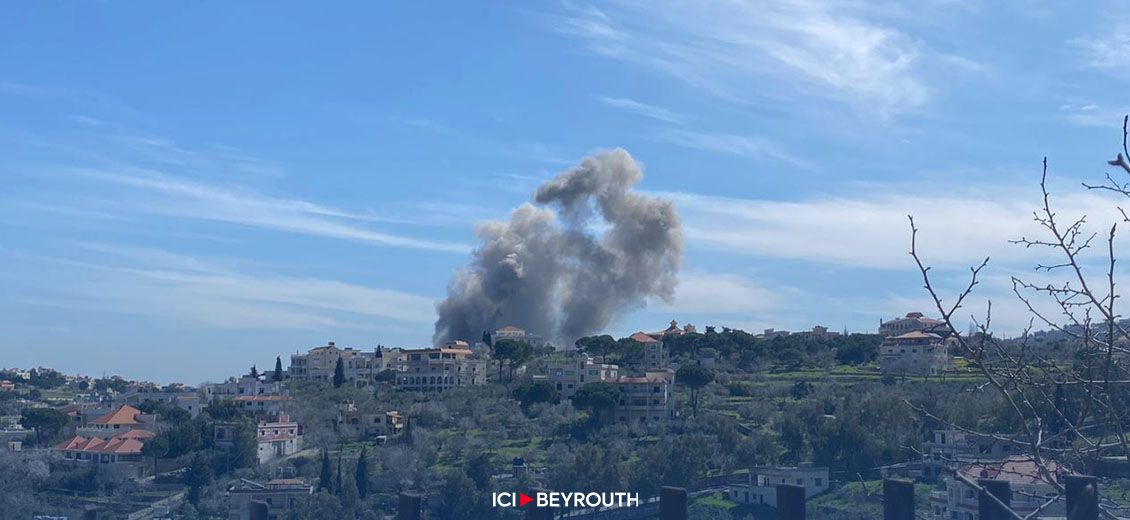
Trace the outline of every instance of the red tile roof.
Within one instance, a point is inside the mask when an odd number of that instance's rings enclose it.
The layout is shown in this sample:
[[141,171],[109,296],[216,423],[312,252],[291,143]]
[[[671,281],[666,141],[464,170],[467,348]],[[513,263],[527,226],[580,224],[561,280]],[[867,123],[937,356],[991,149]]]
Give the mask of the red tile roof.
[[640,343],[658,343],[659,341],[647,334],[643,332],[636,332],[630,336],[630,340],[631,339]]
[[[1046,479],[1041,475],[1034,460],[1027,456],[1013,456],[1006,460],[999,462],[971,464],[961,467],[959,471],[968,478],[974,480],[985,478],[1008,481],[1013,484],[1024,485],[1047,483]],[[1053,461],[1046,461],[1046,467],[1055,479],[1065,469]]]
[[135,425],[142,423],[137,420],[137,416],[141,414],[140,410],[128,405],[122,405],[121,407],[106,414],[92,421],[93,424],[114,425]]

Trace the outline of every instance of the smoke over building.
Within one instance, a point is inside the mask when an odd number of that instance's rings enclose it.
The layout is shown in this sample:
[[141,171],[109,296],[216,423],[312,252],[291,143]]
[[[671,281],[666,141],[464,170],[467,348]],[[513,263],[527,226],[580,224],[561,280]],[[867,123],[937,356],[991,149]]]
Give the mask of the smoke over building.
[[470,264],[456,272],[449,284],[447,297],[438,304],[434,338],[437,343],[451,339],[478,339],[483,331],[511,324],[540,333],[563,343],[602,330],[621,313],[644,306],[647,297],[672,298],[684,249],[681,224],[672,202],[631,191],[642,178],[642,169],[626,150],[615,149],[584,158],[580,164],[538,187],[532,200],[512,211],[509,221],[484,223],[476,229],[482,242]]

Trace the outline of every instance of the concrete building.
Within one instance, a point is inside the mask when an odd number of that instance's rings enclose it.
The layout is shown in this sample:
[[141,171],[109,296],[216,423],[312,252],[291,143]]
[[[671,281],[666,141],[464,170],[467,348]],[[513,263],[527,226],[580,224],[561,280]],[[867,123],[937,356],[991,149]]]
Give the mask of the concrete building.
[[[1024,518],[1050,499],[1058,494],[1053,485],[1041,474],[1033,460],[1026,456],[1012,456],[1002,461],[962,465],[957,471],[964,477],[975,482],[980,479],[1008,480],[1011,489],[1010,507]],[[978,520],[978,492],[952,474],[943,481],[946,490],[933,492],[929,501],[934,520]],[[1036,518],[1062,518],[1065,514],[1065,506],[1062,500],[1042,510]],[[1048,462],[1047,468],[1054,480],[1058,481],[1061,474],[1067,473],[1054,462]]]
[[613,420],[618,423],[629,424],[645,424],[651,422],[659,422],[674,417],[672,389],[675,381],[674,371],[667,369],[654,369],[646,371],[645,375],[640,377],[619,376],[611,382],[617,385],[620,392],[620,400],[613,412]]
[[105,439],[112,438],[133,430],[144,430],[155,433],[157,428],[157,417],[150,414],[145,414],[130,405],[121,405],[76,428],[76,435],[86,437],[95,437]]
[[729,491],[729,498],[736,502],[747,504],[762,504],[776,508],[776,486],[782,484],[796,485],[804,487],[806,499],[828,490],[830,485],[829,480],[829,469],[825,467],[818,467],[811,463],[802,463],[795,467],[750,467],[748,483],[744,485],[732,486]]
[[292,355],[287,377],[292,380],[301,381],[309,381],[332,382],[338,359],[342,360],[346,382],[357,386],[367,386],[375,382],[375,376],[384,368],[375,348],[372,352],[365,352],[351,348],[340,348],[330,341],[327,345],[313,348],[306,353]]
[[258,447],[257,451],[259,463],[265,463],[269,461],[296,453],[301,450],[303,433],[299,424],[285,415],[275,417],[259,419],[256,436]]
[[492,341],[496,342],[501,340],[508,339],[523,341],[529,344],[533,347],[544,347],[547,343],[544,338],[526,331],[517,327],[511,326],[506,326],[494,331],[491,336]]
[[271,380],[269,373],[267,379],[259,378],[254,378],[249,375],[244,375],[238,379],[233,377],[222,383],[208,383],[200,386],[200,392],[206,403],[216,399],[230,399],[243,396],[278,395],[286,395],[285,382]]
[[229,506],[228,520],[252,520],[252,502],[266,503],[267,507],[267,519],[272,520],[280,520],[285,518],[287,513],[294,508],[298,499],[304,496],[312,494],[314,486],[301,479],[279,479],[271,480],[264,484],[244,479],[240,479],[239,483],[232,487],[227,493]]
[[275,416],[287,413],[292,397],[285,395],[244,395],[232,399],[240,409],[251,413],[256,416]]
[[1012,456],[1022,454],[1024,450],[1022,446],[1008,440],[1008,436],[980,434],[959,430],[946,429],[933,431],[929,441],[922,443],[920,450],[922,455],[920,458],[879,468],[881,475],[885,478],[901,478],[935,482],[952,473],[965,464],[1002,461]]
[[354,440],[361,440],[384,436],[389,437],[397,435],[402,432],[405,425],[404,417],[396,410],[377,413],[365,413],[357,409],[354,403],[348,402],[339,404],[338,415],[335,420],[338,434],[344,438]]
[[878,359],[880,370],[885,373],[898,374],[931,375],[941,373],[953,366],[953,359],[949,352],[950,345],[940,334],[916,330],[898,335],[886,337],[880,346]]
[[590,356],[584,353],[574,356],[566,355],[550,360],[547,364],[546,374],[544,378],[554,384],[561,399],[570,399],[582,385],[592,382],[606,382],[615,381],[619,374],[619,368],[616,364],[598,363]]
[[934,332],[945,337],[944,322],[934,319],[925,317],[923,313],[919,312],[909,312],[903,317],[894,319],[887,321],[880,321],[880,325],[878,330],[879,334],[885,337],[896,336],[914,331]]
[[114,400],[118,403],[137,406],[146,401],[161,402],[170,404],[188,412],[192,418],[197,417],[205,404],[195,389],[187,388],[176,390],[168,390],[137,388],[123,393]]
[[396,382],[396,388],[402,390],[442,392],[453,388],[485,384],[489,368],[489,360],[477,358],[464,341],[439,348],[389,351],[384,353],[386,367],[399,372]]
[[644,346],[644,364],[647,369],[660,369],[668,367],[668,357],[662,340],[643,332],[636,332],[629,337]]

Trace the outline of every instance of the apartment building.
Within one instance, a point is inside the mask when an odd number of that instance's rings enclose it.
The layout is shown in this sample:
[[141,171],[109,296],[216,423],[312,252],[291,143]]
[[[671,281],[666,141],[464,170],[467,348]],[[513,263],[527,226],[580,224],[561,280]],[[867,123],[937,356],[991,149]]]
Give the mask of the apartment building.
[[244,395],[232,399],[240,409],[248,412],[257,417],[264,416],[275,416],[287,413],[292,397],[285,395]]
[[615,381],[619,374],[619,367],[614,364],[601,363],[594,361],[592,357],[587,354],[581,354],[576,356],[568,356],[558,357],[549,361],[544,378],[554,384],[561,399],[570,399],[582,385],[593,382],[606,382]]
[[620,392],[620,399],[613,413],[613,420],[618,423],[629,424],[643,424],[662,421],[674,417],[672,390],[675,379],[675,372],[669,369],[651,369],[646,371],[644,376],[633,377],[620,375],[611,381],[617,386]]
[[374,413],[366,413],[358,410],[353,401],[339,404],[337,417],[335,421],[338,434],[347,439],[360,440],[383,436],[388,437],[394,436],[402,432],[405,425],[405,419],[397,410]]
[[[1054,486],[1042,476],[1036,464],[1030,457],[1017,455],[998,462],[964,464],[957,471],[963,477],[975,482],[980,479],[1004,480],[1009,482],[1011,494],[1009,506],[1022,517],[1026,517],[1050,499],[1058,495]],[[953,475],[943,480],[945,490],[933,492],[929,501],[934,520],[978,520],[978,494],[975,489]],[[1064,518],[1066,505],[1061,500],[1040,511],[1036,518]],[[1047,469],[1057,481],[1066,471],[1053,462],[1048,462]]]
[[517,327],[511,326],[506,326],[494,331],[491,335],[491,339],[495,342],[506,339],[523,341],[534,347],[541,347],[547,344],[544,338]]
[[729,491],[729,498],[734,501],[746,504],[762,504],[776,508],[776,487],[781,484],[795,485],[804,487],[806,500],[829,489],[829,468],[816,466],[810,462],[804,462],[795,467],[750,467],[748,483],[744,485],[732,486]]
[[395,384],[397,389],[417,391],[442,391],[465,386],[485,384],[489,368],[489,360],[476,357],[466,342],[454,342],[444,347],[408,350],[398,350],[384,353],[386,367],[400,372]]
[[628,337],[644,346],[644,364],[647,369],[659,369],[668,367],[668,357],[662,340],[644,332],[637,332]]
[[194,389],[185,387],[173,389],[139,388],[132,389],[122,394],[116,398],[114,402],[131,405],[139,405],[145,401],[162,402],[172,405],[185,411],[193,418],[197,417],[202,410],[204,404],[199,393]]
[[917,331],[932,332],[944,336],[946,335],[945,326],[943,321],[925,317],[924,313],[918,312],[909,312],[903,317],[885,321],[880,320],[880,325],[878,330],[879,334],[885,337],[897,336],[910,332]]
[[881,371],[885,373],[898,374],[931,375],[941,373],[953,366],[953,359],[949,352],[950,343],[937,333],[915,330],[895,336],[886,337],[880,347],[878,359]]
[[375,382],[375,377],[383,368],[377,349],[370,351],[363,351],[351,348],[340,348],[332,341],[323,346],[316,347],[303,354],[292,354],[287,376],[290,380],[332,382],[338,360],[342,360],[346,382],[357,386],[367,386]]
[[965,464],[1002,461],[1025,452],[1022,446],[1009,440],[1009,435],[991,435],[951,429],[933,430],[929,440],[921,444],[921,457],[917,459],[881,467],[880,472],[884,478],[903,478],[935,482],[952,473]]
[[240,478],[240,482],[227,491],[229,508],[228,520],[250,520],[257,518],[252,511],[254,504],[266,505],[267,519],[281,519],[286,517],[287,513],[293,509],[300,498],[313,493],[315,487],[301,479],[278,479],[270,480],[265,484]]
[[209,383],[201,385],[200,392],[206,403],[216,399],[231,399],[243,396],[274,395],[286,395],[285,384],[281,381],[274,381],[269,378],[265,380],[260,377],[252,377],[248,374],[237,379],[233,377],[222,383]]

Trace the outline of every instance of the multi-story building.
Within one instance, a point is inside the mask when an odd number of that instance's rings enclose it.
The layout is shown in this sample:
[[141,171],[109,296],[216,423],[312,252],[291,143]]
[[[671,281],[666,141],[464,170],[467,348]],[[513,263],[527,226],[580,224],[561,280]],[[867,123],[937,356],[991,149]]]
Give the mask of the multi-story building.
[[935,482],[952,473],[965,464],[1002,461],[1024,452],[1022,444],[1009,440],[1010,436],[1001,434],[982,434],[960,430],[947,429],[933,431],[930,440],[921,444],[921,458],[881,467],[880,472],[884,478],[905,478]]
[[303,433],[299,424],[286,415],[267,418],[261,418],[258,423],[256,437],[258,446],[257,451],[259,463],[265,463],[271,460],[296,453],[301,450]]
[[578,389],[585,384],[593,382],[607,382],[617,380],[619,373],[619,368],[616,364],[599,363],[586,353],[575,356],[565,355],[549,361],[544,378],[554,384],[561,399],[571,399]]
[[229,511],[227,520],[251,520],[256,517],[252,514],[253,503],[266,504],[267,514],[266,518],[274,520],[286,518],[287,513],[293,509],[300,498],[313,493],[313,486],[300,479],[279,479],[271,480],[264,484],[244,479],[240,479],[239,483],[228,490]]
[[492,341],[496,342],[501,340],[508,339],[523,341],[534,347],[541,347],[546,345],[546,341],[541,337],[514,326],[506,326],[494,331],[491,336]]
[[611,381],[620,390],[620,399],[613,412],[614,422],[625,424],[659,422],[674,417],[672,390],[675,378],[674,371],[667,369],[653,369],[646,371],[645,375],[640,377],[620,376]]
[[405,423],[404,418],[397,410],[378,413],[366,413],[358,410],[354,403],[347,402],[339,405],[338,415],[336,419],[337,433],[344,438],[358,440],[384,436],[389,437],[397,435],[403,430]]
[[190,388],[161,390],[153,388],[134,388],[116,397],[115,402],[132,405],[138,405],[146,401],[161,402],[170,404],[187,412],[193,418],[197,417],[202,410],[203,404],[199,393],[195,390]]
[[244,396],[273,395],[285,395],[286,392],[284,382],[271,380],[269,374],[267,379],[245,375],[237,379],[233,377],[222,383],[208,383],[200,386],[200,392],[206,402],[211,402],[214,398],[229,399]]
[[629,337],[644,346],[644,364],[647,369],[657,369],[666,368],[668,365],[667,353],[664,347],[662,339],[658,339],[652,335],[642,332],[636,332]]
[[257,417],[262,416],[275,416],[287,413],[292,397],[285,395],[244,395],[232,399],[240,409],[251,413]]
[[829,469],[825,467],[818,467],[809,462],[800,464],[795,467],[750,467],[748,483],[744,485],[732,486],[729,491],[730,500],[746,504],[762,504],[776,508],[776,487],[781,484],[795,485],[804,487],[806,500],[829,489]]
[[395,351],[383,353],[385,366],[399,372],[396,382],[396,388],[401,390],[442,391],[459,387],[485,384],[489,368],[489,360],[477,358],[464,341],[446,347]]
[[885,373],[927,375],[939,374],[952,367],[953,359],[949,352],[950,345],[940,334],[917,330],[894,336],[887,336],[879,347],[879,368]]
[[923,313],[919,312],[909,312],[903,317],[885,321],[880,320],[880,325],[878,330],[879,334],[885,337],[902,335],[909,332],[916,331],[933,332],[943,336],[946,336],[945,325],[943,321],[925,317]]
[[[964,478],[974,482],[980,479],[1003,480],[1009,482],[1011,494],[1009,505],[1011,509],[1022,517],[1027,517],[1050,499],[1058,495],[1051,481],[1058,481],[1065,470],[1053,462],[1047,462],[1046,468],[1051,476],[1051,480],[1044,476],[1033,459],[1027,456],[1013,456],[1001,461],[963,465],[956,471]],[[978,520],[978,492],[954,474],[943,480],[945,490],[932,493],[930,501],[931,511],[935,520]],[[1064,501],[1058,501],[1040,511],[1036,518],[1062,518],[1065,514]]]
[[343,365],[345,380],[351,384],[358,386],[366,386],[375,382],[375,377],[383,368],[376,349],[370,352],[365,352],[351,348],[338,348],[333,341],[326,345],[314,348],[307,353],[292,355],[287,377],[293,380],[302,380],[332,382],[339,358]]
[[142,454],[144,443],[155,435],[152,431],[138,429],[134,430],[126,430],[110,438],[75,436],[55,446],[54,451],[60,454],[63,461],[71,463],[111,464],[124,469],[126,475],[139,478],[145,476],[150,465],[145,460]]

